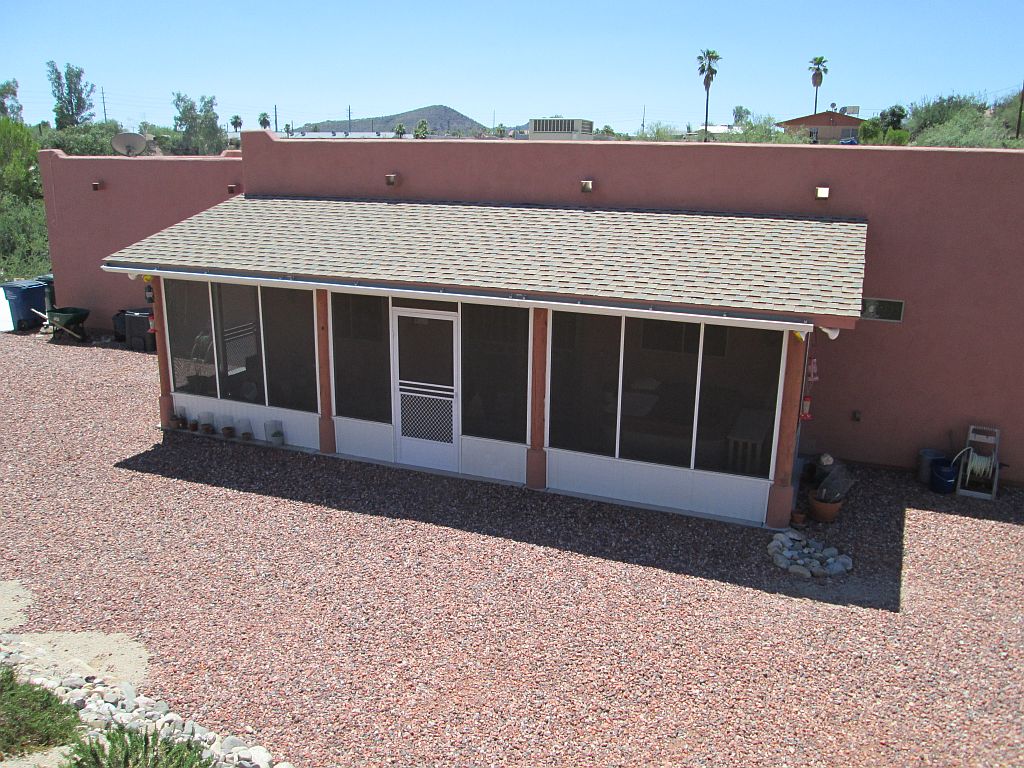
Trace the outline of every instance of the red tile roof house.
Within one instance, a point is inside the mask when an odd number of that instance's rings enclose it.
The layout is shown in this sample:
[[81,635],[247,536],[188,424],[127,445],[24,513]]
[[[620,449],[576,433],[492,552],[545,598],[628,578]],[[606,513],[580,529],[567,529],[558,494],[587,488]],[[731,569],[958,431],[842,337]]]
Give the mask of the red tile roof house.
[[[267,132],[246,132],[242,152],[219,158],[69,158],[54,150],[40,153],[55,270],[60,300],[105,311],[139,304],[140,287],[123,276],[153,276],[163,425],[175,414],[211,414],[217,427],[248,420],[257,439],[271,439],[279,428],[286,444],[335,454],[775,527],[790,519],[796,447],[879,464],[911,467],[920,448],[960,442],[970,422],[1003,427],[1005,460],[1021,452],[1024,410],[1010,405],[1024,373],[1024,357],[993,330],[1020,328],[1015,296],[1005,286],[1019,283],[1024,222],[1014,184],[1024,173],[1024,152],[620,143],[330,141],[275,138]],[[898,322],[861,318],[865,295],[876,318],[879,298]],[[821,378],[812,386],[804,373],[812,350]],[[801,402],[811,393],[815,420],[800,422]]]

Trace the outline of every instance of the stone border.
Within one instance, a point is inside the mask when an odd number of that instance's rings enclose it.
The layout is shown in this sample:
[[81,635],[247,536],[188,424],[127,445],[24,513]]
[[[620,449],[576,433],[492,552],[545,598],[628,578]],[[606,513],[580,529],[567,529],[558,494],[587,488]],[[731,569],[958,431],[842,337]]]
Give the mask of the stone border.
[[849,555],[840,553],[836,547],[827,547],[821,542],[813,538],[809,539],[802,533],[791,528],[775,534],[767,546],[767,550],[775,565],[795,575],[805,578],[839,576],[851,570],[853,566],[853,560]]
[[0,636],[0,663],[15,667],[18,679],[50,690],[62,701],[77,709],[88,739],[104,739],[104,733],[120,725],[131,731],[158,732],[161,738],[174,743],[190,742],[202,746],[202,756],[214,759],[217,768],[294,768],[290,763],[276,761],[267,749],[237,736],[222,736],[172,711],[167,702],[138,694],[134,686],[129,682],[112,683],[100,677],[89,674],[58,674],[58,666],[40,646],[5,633]]

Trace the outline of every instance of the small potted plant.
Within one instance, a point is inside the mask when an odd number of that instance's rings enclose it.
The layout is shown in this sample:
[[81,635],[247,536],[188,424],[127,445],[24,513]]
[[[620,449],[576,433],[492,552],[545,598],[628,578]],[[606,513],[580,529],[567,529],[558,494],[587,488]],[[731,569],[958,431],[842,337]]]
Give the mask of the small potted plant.
[[236,421],[236,430],[238,433],[241,440],[245,441],[249,441],[253,439],[253,434],[251,422],[249,419],[241,418]]
[[189,431],[193,432],[197,432],[199,428],[199,423],[197,419],[193,419],[189,421],[188,426]]
[[200,430],[205,434],[210,435],[215,433],[214,417],[212,412],[204,412],[199,415]]
[[817,488],[810,490],[808,496],[811,507],[811,515],[816,520],[827,523],[834,522],[837,518],[844,499],[855,482],[846,469],[840,465],[834,464],[832,469]]
[[234,438],[235,434],[235,426],[227,425],[221,428],[221,432],[222,436],[226,439],[230,439]]
[[274,445],[284,445],[284,438],[283,425],[280,420],[270,420],[265,423],[265,432],[268,440]]

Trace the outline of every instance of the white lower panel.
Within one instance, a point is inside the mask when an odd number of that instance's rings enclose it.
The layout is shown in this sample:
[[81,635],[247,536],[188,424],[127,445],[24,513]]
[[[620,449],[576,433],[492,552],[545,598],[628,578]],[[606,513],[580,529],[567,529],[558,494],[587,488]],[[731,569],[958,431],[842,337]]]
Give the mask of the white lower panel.
[[213,412],[216,428],[235,426],[238,419],[250,419],[254,438],[258,440],[269,440],[266,430],[266,422],[272,420],[281,421],[285,444],[319,450],[319,437],[318,414],[291,410],[181,393],[173,393],[175,414],[183,414],[189,419],[198,419],[200,412]]
[[598,497],[760,523],[765,520],[770,480],[670,467],[554,449],[547,449],[548,488]]
[[360,457],[378,461],[394,462],[394,426],[390,424],[335,416],[336,449],[338,453],[356,457]]
[[527,449],[525,445],[480,438],[462,436],[461,441],[461,474],[500,480],[522,484],[526,483],[526,471]]

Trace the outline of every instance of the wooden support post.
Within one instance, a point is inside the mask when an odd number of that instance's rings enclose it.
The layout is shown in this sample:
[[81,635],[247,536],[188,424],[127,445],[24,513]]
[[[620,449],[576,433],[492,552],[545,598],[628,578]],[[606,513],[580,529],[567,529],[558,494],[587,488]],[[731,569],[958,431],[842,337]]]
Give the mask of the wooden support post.
[[169,350],[165,330],[163,285],[160,277],[154,276],[151,279],[154,300],[152,308],[159,375],[160,396],[159,400],[160,422],[162,428],[171,429],[171,420],[174,414],[174,406],[171,391],[171,371]]
[[317,351],[320,407],[319,422],[319,448],[321,453],[336,453],[336,440],[332,408],[331,369],[329,329],[329,295],[326,289],[315,289],[316,323],[316,347]]
[[548,309],[534,308],[533,313],[532,362],[530,432],[530,443],[527,454],[527,488],[540,490],[547,488],[546,473],[546,453],[544,449],[546,426],[545,422],[547,385],[548,327],[550,313]]
[[806,338],[800,339],[794,332],[787,332],[787,352],[779,426],[779,436],[773,485],[770,487],[765,526],[769,528],[783,528],[789,525],[792,510],[794,505],[793,472],[796,455],[801,401],[805,371]]

